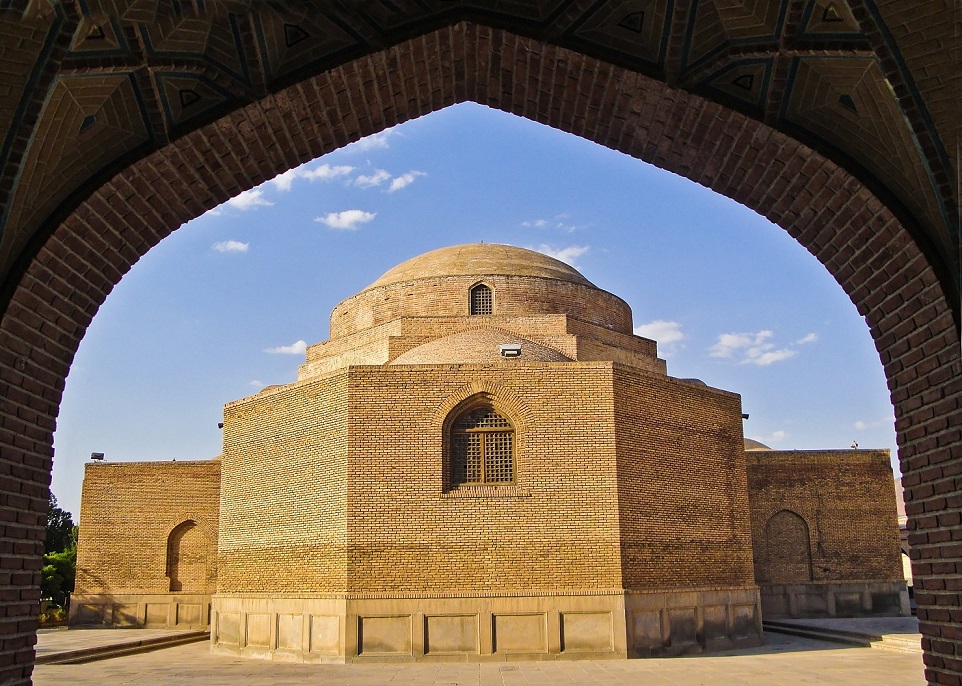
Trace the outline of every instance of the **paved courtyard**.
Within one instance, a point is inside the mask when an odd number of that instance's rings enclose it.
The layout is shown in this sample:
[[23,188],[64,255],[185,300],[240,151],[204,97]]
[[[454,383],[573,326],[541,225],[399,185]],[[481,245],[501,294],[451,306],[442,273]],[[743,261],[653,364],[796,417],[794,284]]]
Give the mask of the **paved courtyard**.
[[314,684],[329,686],[519,686],[527,684],[605,686],[628,684],[638,686],[725,685],[766,686],[785,684],[792,686],[825,685],[920,686],[924,684],[921,654],[852,647],[767,632],[764,647],[683,658],[565,662],[525,662],[473,664],[388,664],[310,665],[277,663],[211,655],[208,643],[198,643],[121,658],[84,664],[38,666],[33,674],[36,686],[137,686],[216,686],[220,685],[287,686]]

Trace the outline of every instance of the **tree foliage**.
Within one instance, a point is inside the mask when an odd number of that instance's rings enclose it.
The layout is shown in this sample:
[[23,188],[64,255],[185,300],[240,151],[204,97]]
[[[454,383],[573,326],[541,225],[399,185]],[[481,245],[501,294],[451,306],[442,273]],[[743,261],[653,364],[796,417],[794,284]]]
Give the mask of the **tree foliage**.
[[75,526],[71,513],[61,509],[58,505],[56,496],[51,493],[49,503],[46,530],[45,553],[52,553],[65,551],[73,544],[72,533]]
[[58,506],[56,496],[51,493],[48,511],[45,545],[44,564],[41,574],[41,587],[42,597],[52,599],[55,604],[62,606],[66,605],[69,595],[74,589],[76,570],[77,538],[77,528],[74,523],[71,514]]
[[41,587],[42,597],[52,599],[55,604],[62,607],[67,604],[68,596],[74,589],[76,570],[76,546],[74,545],[64,551],[44,554],[44,564],[41,574]]

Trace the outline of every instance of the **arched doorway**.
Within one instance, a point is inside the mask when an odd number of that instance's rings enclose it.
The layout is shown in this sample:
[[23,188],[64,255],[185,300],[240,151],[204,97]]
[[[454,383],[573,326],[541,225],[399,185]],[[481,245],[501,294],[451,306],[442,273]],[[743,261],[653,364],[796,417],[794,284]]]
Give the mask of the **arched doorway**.
[[[8,605],[7,614],[24,620],[2,640],[5,654],[29,655],[32,609],[39,578],[40,522],[51,460],[51,438],[64,378],[82,334],[110,289],[139,257],[186,220],[266,178],[359,137],[454,102],[472,100],[507,110],[576,134],[691,178],[760,212],[785,229],[825,264],[867,318],[892,390],[912,534],[920,560],[915,569],[919,613],[929,637],[937,636],[943,616],[933,608],[959,600],[940,580],[947,572],[925,561],[950,555],[942,546],[960,524],[959,508],[941,494],[957,492],[949,463],[958,460],[960,415],[960,356],[952,293],[943,288],[944,276],[920,248],[904,223],[905,207],[868,187],[848,170],[803,143],[730,108],[620,66],[501,29],[461,21],[413,38],[395,34],[390,48],[350,61],[340,57],[327,72],[320,64],[296,75],[304,79],[201,127],[191,131],[144,157],[132,152],[113,168],[119,173],[100,185],[77,182],[73,210],[50,210],[47,231],[36,236],[16,278],[9,280],[0,336],[4,406],[1,439],[5,459],[19,470],[6,489],[8,513],[26,526],[9,534],[10,539],[35,541],[34,551],[8,562],[31,577],[9,580],[20,599]],[[29,667],[5,669],[3,679],[13,684],[29,675]],[[953,672],[934,652],[934,668]],[[81,132],[96,122],[79,120]],[[291,43],[301,34],[287,30]]]

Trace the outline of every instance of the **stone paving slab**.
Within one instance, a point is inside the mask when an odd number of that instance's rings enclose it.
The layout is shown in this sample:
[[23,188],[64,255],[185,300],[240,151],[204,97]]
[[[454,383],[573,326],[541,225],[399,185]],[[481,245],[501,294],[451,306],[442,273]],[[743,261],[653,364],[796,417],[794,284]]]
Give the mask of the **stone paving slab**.
[[779,623],[839,631],[844,631],[875,636],[896,636],[908,638],[917,635],[921,639],[917,617],[865,617],[863,618],[829,618],[807,619],[778,619]]
[[38,657],[87,649],[132,644],[141,641],[184,634],[184,630],[160,629],[70,629],[64,628],[38,630],[36,650]]
[[35,686],[110,686],[299,686],[306,683],[328,686],[525,686],[535,684],[560,684],[568,686],[639,686],[720,685],[771,686],[784,683],[793,686],[856,685],[891,686],[924,686],[922,655],[879,651],[769,633],[761,647],[689,657],[627,660],[524,662],[472,664],[439,663],[318,665],[280,663],[211,654],[207,643],[190,644],[142,654],[79,665],[45,665],[34,668]]

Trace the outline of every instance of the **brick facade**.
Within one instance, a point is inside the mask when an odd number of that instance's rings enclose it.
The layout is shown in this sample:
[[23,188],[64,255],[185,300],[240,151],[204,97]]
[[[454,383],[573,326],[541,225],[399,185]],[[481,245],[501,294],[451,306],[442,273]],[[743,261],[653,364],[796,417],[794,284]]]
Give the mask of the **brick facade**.
[[751,450],[747,452],[749,498],[751,507],[755,578],[761,588],[764,617],[845,615],[896,612],[907,603],[900,560],[899,533],[889,451],[851,450],[825,451],[775,451]]
[[[944,267],[955,259],[918,229],[925,220],[900,204],[897,187],[888,188],[845,158],[747,115],[609,61],[468,21],[437,28],[432,22],[417,39],[406,31],[379,44],[378,51],[352,61],[320,62],[300,80],[209,123],[198,119],[161,135],[154,152],[138,150],[113,160],[95,176],[86,175],[50,215],[37,215],[38,228],[14,234],[23,251],[4,276],[0,327],[0,433],[4,556],[0,564],[2,655],[0,682],[27,683],[34,651],[43,534],[56,414],[70,363],[89,322],[108,293],[135,261],[180,224],[260,181],[386,126],[467,99],[510,111],[603,144],[692,179],[745,204],[784,228],[824,264],[866,318],[892,391],[928,680],[932,683],[962,684],[962,615],[952,609],[962,604],[955,577],[962,526],[959,476],[962,453],[962,349],[959,342],[958,272]],[[898,98],[950,216],[959,216],[952,169],[940,152],[939,130],[951,132],[959,114],[950,96],[934,101],[935,129],[917,90],[912,71],[951,52],[927,48],[951,44],[952,23],[927,13],[921,33],[916,12],[897,3],[852,3],[853,11]],[[0,181],[0,208],[8,208],[28,143],[46,98],[43,88],[56,81],[58,65],[81,22],[73,13],[50,33],[50,49],[31,82],[41,87],[23,97],[23,115],[9,131],[9,166]],[[18,50],[43,45],[44,29],[22,30],[17,21],[3,24]],[[667,35],[677,42],[666,54],[677,61],[686,24],[676,19]],[[954,75],[951,69],[926,69],[926,89]],[[899,47],[912,49],[903,62],[883,23],[893,24]],[[784,68],[773,81],[786,82]]]
[[[218,540],[206,553],[217,560],[217,582],[212,604],[212,646],[217,652],[309,661],[384,659],[503,659],[510,655],[535,659],[663,655],[757,643],[760,639],[759,575],[800,556],[812,568],[807,524],[812,502],[825,502],[816,517],[835,555],[848,555],[831,578],[860,593],[880,592],[869,583],[884,580],[896,597],[895,605],[848,609],[841,590],[836,594],[840,613],[899,613],[898,549],[884,545],[897,537],[891,474],[883,454],[847,451],[800,460],[777,453],[753,454],[746,468],[740,397],[695,381],[668,377],[652,342],[618,330],[631,315],[622,301],[588,284],[571,268],[534,252],[502,246],[472,245],[442,249],[411,260],[424,272],[397,284],[380,281],[337,307],[331,317],[356,322],[326,343],[311,347],[296,383],[271,387],[225,406]],[[452,425],[464,412],[479,406],[492,408],[511,424],[511,477],[495,484],[457,483]],[[99,522],[107,482],[122,490],[121,476],[135,467],[97,465],[85,496],[83,516]],[[798,511],[760,547],[757,528],[773,502]],[[493,286],[494,315],[467,316],[469,290],[479,281]],[[133,576],[151,571],[117,566],[103,596],[140,584]],[[136,518],[160,511],[161,503],[148,503],[121,527],[137,531]],[[823,483],[817,499],[795,483],[810,478]],[[83,557],[108,566],[116,548]],[[375,365],[363,358],[374,350],[394,357]],[[501,345],[520,346],[520,357],[503,357]],[[819,577],[789,578],[809,591]],[[437,278],[445,269],[465,270],[462,276]],[[81,545],[101,545],[96,529]],[[527,293],[533,293],[532,316],[524,315]],[[591,311],[590,323],[566,313]],[[350,340],[367,352],[351,358]],[[853,506],[867,511],[860,520],[850,516]],[[509,267],[517,274],[484,273]],[[560,272],[538,275],[547,264]],[[161,530],[173,540],[179,528]]]
[[71,604],[71,623],[84,625],[201,627],[209,625],[210,599],[218,579],[216,550],[219,516],[221,465],[219,460],[195,462],[88,464],[85,470],[75,592]]

